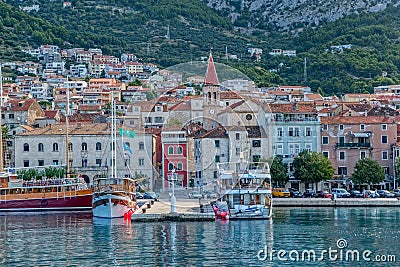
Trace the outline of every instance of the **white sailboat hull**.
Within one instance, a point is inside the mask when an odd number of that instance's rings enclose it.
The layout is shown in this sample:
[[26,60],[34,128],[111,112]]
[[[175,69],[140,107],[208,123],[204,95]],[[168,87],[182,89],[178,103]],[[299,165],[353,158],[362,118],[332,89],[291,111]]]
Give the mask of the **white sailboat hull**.
[[[134,212],[134,207],[131,206],[131,199],[127,196],[116,195],[111,193],[107,193],[109,194],[104,194],[99,196],[93,197],[93,216],[101,218],[119,218],[124,217],[124,214],[128,212],[132,209]],[[98,204],[95,203],[102,203]]]

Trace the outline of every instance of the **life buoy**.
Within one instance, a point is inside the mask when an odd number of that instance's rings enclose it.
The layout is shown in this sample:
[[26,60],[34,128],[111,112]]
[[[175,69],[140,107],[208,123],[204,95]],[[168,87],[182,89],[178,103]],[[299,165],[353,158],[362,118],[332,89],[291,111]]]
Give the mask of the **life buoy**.
[[43,199],[41,202],[41,207],[44,207],[48,205],[48,200],[47,199]]

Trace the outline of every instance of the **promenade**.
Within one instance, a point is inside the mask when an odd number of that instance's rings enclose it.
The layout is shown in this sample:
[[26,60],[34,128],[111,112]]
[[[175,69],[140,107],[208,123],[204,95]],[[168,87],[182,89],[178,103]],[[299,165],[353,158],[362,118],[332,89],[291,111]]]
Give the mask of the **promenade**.
[[[202,200],[203,206],[203,213],[200,209],[200,203],[198,199],[189,199],[186,195],[181,195],[176,201],[176,212],[171,214],[171,206],[168,195],[162,195],[159,201],[141,200],[142,206],[136,213],[132,215],[132,221],[152,222],[153,221],[205,221],[214,220],[214,216],[210,204],[210,200]],[[274,208],[295,207],[299,208],[306,207],[390,207],[400,207],[400,200],[396,198],[379,198],[375,199],[367,198],[341,198],[334,200],[327,198],[273,198],[273,204]]]

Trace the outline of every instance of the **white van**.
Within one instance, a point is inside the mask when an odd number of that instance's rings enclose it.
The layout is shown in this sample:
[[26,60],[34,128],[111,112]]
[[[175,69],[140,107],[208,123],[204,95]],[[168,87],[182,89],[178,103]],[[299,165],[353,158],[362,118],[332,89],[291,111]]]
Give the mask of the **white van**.
[[331,188],[331,193],[337,197],[338,198],[350,197],[351,196],[349,192],[345,191],[347,190],[343,188],[333,188],[332,190]]

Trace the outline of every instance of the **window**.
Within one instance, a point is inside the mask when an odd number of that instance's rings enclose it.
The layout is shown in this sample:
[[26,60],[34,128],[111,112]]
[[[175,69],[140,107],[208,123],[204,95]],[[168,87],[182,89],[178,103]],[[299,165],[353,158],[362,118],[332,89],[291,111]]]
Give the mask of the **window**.
[[277,129],[277,136],[279,137],[283,137],[284,133],[282,128],[280,127],[278,128]]
[[240,148],[237,148],[235,149],[236,155],[240,155]]
[[96,159],[96,166],[100,167],[102,164],[102,159]]
[[305,150],[312,151],[312,143],[305,143]]
[[245,119],[249,121],[252,120],[252,115],[251,114],[247,114],[245,118],[247,118]]
[[177,170],[183,170],[183,165],[180,161],[177,165]]
[[346,167],[340,166],[342,167],[338,167],[338,175],[347,175],[347,167]]
[[38,166],[44,166],[44,160],[38,160]]
[[388,160],[388,151],[382,151],[382,160]]
[[385,166],[381,167],[384,169],[384,173],[385,175],[389,175],[389,167]]
[[342,124],[339,125],[339,130],[343,130],[344,129],[344,125]]
[[215,140],[215,147],[218,148],[220,147],[220,140]]
[[177,149],[177,154],[181,155],[182,153],[183,155],[183,148],[180,146],[178,146]]
[[38,150],[39,152],[43,152],[44,151],[44,147],[43,143],[39,143],[38,146]]
[[139,150],[144,150],[144,142],[139,142]]
[[299,128],[295,127],[297,128],[294,128],[294,136],[298,136],[296,137],[300,136],[300,132]]
[[361,151],[360,154],[360,159],[362,159],[366,158],[366,152],[365,151]]
[[289,154],[291,154],[295,155],[299,153],[300,153],[300,146],[299,144],[295,144],[291,143],[290,145],[289,143]]
[[144,160],[143,158],[139,158],[139,166],[144,166],[145,165]]
[[82,167],[87,167],[87,159],[82,159]]
[[29,167],[29,160],[23,160],[23,167]]
[[261,147],[261,140],[253,140],[252,142],[252,146],[255,147]]
[[30,151],[29,150],[29,144],[25,143],[24,143],[23,147],[23,151],[26,152]]
[[311,136],[312,134],[311,128],[310,127],[306,127],[305,132],[305,136]]
[[345,142],[345,138],[343,137],[339,137],[339,140],[338,140],[340,144],[344,144]]
[[339,159],[341,160],[345,160],[345,152],[344,151],[340,151],[339,154]]
[[85,142],[84,141],[81,145],[81,150],[83,151],[87,151],[87,143]]
[[169,163],[168,166],[168,170],[171,171],[174,169],[174,165],[171,163]]
[[253,155],[252,160],[254,162],[259,162],[261,157],[260,155]]
[[70,142],[68,145],[68,149],[69,151],[73,151],[73,144]]
[[322,144],[326,144],[324,145],[329,144],[329,137],[327,136],[323,136],[322,139]]
[[360,130],[363,131],[365,130],[365,124],[360,124]]
[[215,162],[218,163],[220,162],[220,157],[221,156],[217,155],[215,157]]
[[388,142],[388,136],[385,135],[381,137],[382,143],[383,144],[389,143]]
[[168,154],[170,155],[174,154],[174,149],[172,146],[168,148]]
[[329,158],[329,152],[327,151],[323,151],[322,154],[327,158]]
[[101,143],[99,142],[97,142],[96,145],[96,151],[101,151],[102,147]]
[[58,144],[59,143],[53,143],[53,152],[58,152],[59,149]]
[[277,144],[276,147],[276,154],[279,155],[283,155],[283,144]]
[[59,165],[59,161],[57,160],[53,160],[53,165],[55,166]]
[[291,127],[289,127],[289,130],[288,135],[290,136],[294,136],[294,129]]
[[14,114],[9,114],[9,119],[14,119]]
[[235,136],[236,136],[236,140],[240,140],[240,133],[236,133]]
[[382,124],[381,127],[382,130],[387,130],[387,124]]
[[328,125],[326,124],[323,125],[323,130],[328,130]]

